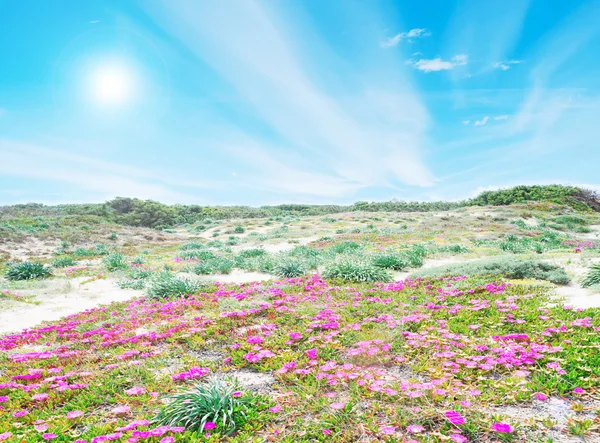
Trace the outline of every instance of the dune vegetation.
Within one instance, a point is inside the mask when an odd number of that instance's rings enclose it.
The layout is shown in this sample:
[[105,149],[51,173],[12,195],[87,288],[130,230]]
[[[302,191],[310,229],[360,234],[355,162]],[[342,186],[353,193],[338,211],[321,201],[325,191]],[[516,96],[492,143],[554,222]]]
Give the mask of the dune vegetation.
[[506,190],[486,192],[468,201],[451,203],[359,202],[351,206],[283,205],[264,208],[179,206],[121,198],[97,205],[19,205],[0,209],[0,441],[11,442],[257,442],[530,442],[594,441],[600,437],[600,216],[597,196],[592,192],[565,186],[523,186]]

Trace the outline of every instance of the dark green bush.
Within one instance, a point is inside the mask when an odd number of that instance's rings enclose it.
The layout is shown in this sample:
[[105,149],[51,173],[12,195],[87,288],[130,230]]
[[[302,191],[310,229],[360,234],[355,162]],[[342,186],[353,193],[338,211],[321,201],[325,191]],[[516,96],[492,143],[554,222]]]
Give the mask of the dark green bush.
[[49,266],[36,262],[22,262],[20,263],[15,263],[11,265],[6,269],[5,276],[6,279],[11,281],[24,280],[43,279],[51,276],[51,271]]

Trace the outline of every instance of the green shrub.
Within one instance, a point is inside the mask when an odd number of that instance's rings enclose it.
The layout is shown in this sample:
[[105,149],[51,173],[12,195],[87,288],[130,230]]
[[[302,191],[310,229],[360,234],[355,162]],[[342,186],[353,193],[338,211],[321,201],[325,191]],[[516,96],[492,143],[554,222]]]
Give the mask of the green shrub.
[[428,277],[488,275],[514,279],[519,279],[532,278],[549,281],[558,284],[567,284],[570,280],[564,269],[556,265],[536,260],[519,260],[503,257],[501,258],[479,260],[458,264],[454,264],[433,268],[415,273],[410,277]]
[[337,254],[342,254],[355,251],[361,248],[361,245],[355,242],[350,241],[346,241],[339,244],[335,245],[330,248],[330,251]]
[[352,282],[375,282],[380,281],[384,282],[391,281],[392,278],[390,273],[383,268],[374,266],[370,263],[363,261],[345,258],[340,260],[335,261],[327,265],[323,274],[324,278],[339,279]]
[[372,261],[373,265],[377,267],[390,269],[399,271],[405,269],[409,264],[408,260],[404,257],[399,254],[395,253],[381,253],[374,256]]
[[128,265],[125,260],[125,258],[122,254],[116,253],[112,253],[103,258],[102,261],[106,269],[111,272],[118,270],[128,269]]
[[582,282],[582,287],[589,287],[600,284],[600,264],[593,264],[590,268],[583,281]]
[[208,260],[216,258],[216,255],[211,251],[206,250],[202,249],[186,249],[178,254],[179,257],[183,259],[193,259]]
[[235,264],[232,260],[226,258],[220,257],[214,257],[197,263],[190,267],[191,272],[199,275],[214,274],[227,274],[231,273]]
[[266,251],[262,249],[246,249],[248,250],[244,250],[239,253],[239,256],[243,258],[250,258],[262,256],[266,254]]
[[116,282],[117,286],[121,289],[128,289],[141,290],[145,288],[146,282],[143,280],[130,279],[126,280],[121,280]]
[[240,234],[245,232],[245,228],[239,225],[235,227],[233,232],[239,234]]
[[61,257],[56,259],[52,262],[52,266],[56,268],[63,268],[73,266],[75,266],[77,262],[72,258],[70,257]]
[[202,286],[200,282],[178,277],[169,271],[163,271],[154,275],[148,282],[146,290],[146,295],[152,299],[158,299],[175,297],[179,297],[197,292]]
[[184,244],[178,249],[182,250],[197,249],[202,249],[204,246],[204,244],[199,242],[189,242]]
[[49,266],[36,262],[24,262],[20,263],[15,263],[8,266],[5,273],[5,278],[11,281],[24,280],[43,279],[51,276],[51,271]]
[[304,262],[299,260],[293,260],[285,259],[276,263],[274,270],[275,274],[280,277],[287,278],[291,278],[298,277],[304,275],[308,273],[308,268]]
[[175,394],[167,398],[167,403],[162,408],[154,420],[160,425],[171,426],[181,426],[189,431],[202,433],[208,421],[218,425],[214,432],[221,432],[228,436],[243,427],[246,422],[255,418],[259,407],[265,403],[258,395],[248,393],[236,394],[242,390],[237,382],[226,382],[216,379],[196,385],[192,390]]
[[467,248],[463,246],[458,244],[453,244],[455,245],[446,245],[438,247],[437,250],[439,252],[448,252],[457,254],[470,252]]

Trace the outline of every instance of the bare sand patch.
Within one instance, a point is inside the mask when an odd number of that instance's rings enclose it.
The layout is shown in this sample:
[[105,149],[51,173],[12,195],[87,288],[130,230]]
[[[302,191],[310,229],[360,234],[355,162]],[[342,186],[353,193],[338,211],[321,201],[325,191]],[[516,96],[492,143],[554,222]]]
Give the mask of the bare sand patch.
[[114,279],[100,279],[85,283],[86,277],[81,277],[69,280],[63,279],[52,280],[49,286],[42,289],[16,292],[35,296],[36,305],[21,303],[12,305],[6,310],[0,311],[0,334],[16,332],[26,328],[31,328],[38,325],[44,321],[58,320],[66,316],[90,309],[103,304],[109,304],[116,301],[125,301],[142,295],[144,291],[124,290],[117,287]]

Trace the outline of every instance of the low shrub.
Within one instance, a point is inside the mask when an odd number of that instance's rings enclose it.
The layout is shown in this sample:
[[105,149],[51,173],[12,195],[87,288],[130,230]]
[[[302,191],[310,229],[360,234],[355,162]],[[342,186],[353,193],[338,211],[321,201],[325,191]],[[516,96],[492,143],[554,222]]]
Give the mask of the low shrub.
[[245,232],[245,228],[241,226],[236,226],[233,231],[234,233],[239,234],[243,233]]
[[203,286],[200,282],[178,277],[169,271],[163,271],[154,275],[154,277],[149,280],[146,290],[146,294],[149,298],[156,299],[175,297],[179,297],[196,292]]
[[327,265],[324,271],[323,275],[325,278],[338,279],[353,282],[378,282],[376,281],[386,282],[391,281],[392,278],[390,273],[383,268],[375,266],[368,262],[357,260],[347,259],[337,260]]
[[458,276],[489,275],[507,278],[518,279],[532,278],[536,279],[549,281],[557,284],[567,284],[571,281],[564,269],[556,265],[536,260],[518,260],[504,257],[502,258],[478,260],[465,263],[448,265],[429,269],[425,271],[415,273],[410,277],[429,277]]
[[305,262],[298,260],[293,260],[285,259],[276,263],[274,269],[274,273],[279,276],[285,278],[292,278],[301,276],[307,274],[309,269]]
[[106,269],[111,272],[113,271],[120,270],[128,269],[128,265],[125,260],[125,258],[122,254],[116,253],[112,253],[103,258],[102,261]]
[[5,273],[5,278],[11,281],[26,280],[43,279],[51,276],[51,270],[49,266],[36,262],[23,262],[19,263],[15,263],[8,266]]
[[406,258],[399,254],[395,253],[381,253],[374,256],[372,260],[373,265],[377,267],[395,270],[398,271],[402,270],[408,267],[409,262]]
[[77,263],[73,258],[69,257],[61,257],[56,259],[52,262],[52,266],[56,268],[63,268],[73,266],[75,266]]
[[179,253],[178,256],[183,259],[193,259],[208,260],[216,258],[216,255],[211,251],[206,250],[202,249],[186,249]]
[[[346,241],[339,244],[335,245],[330,248],[330,251],[337,254],[342,254],[350,252],[353,252],[361,248],[361,245],[355,242],[350,241]],[[326,238],[325,237],[321,240],[325,240]]]
[[220,257],[214,257],[197,263],[190,267],[190,271],[194,273],[199,275],[214,274],[227,274],[231,273],[235,264],[232,260],[226,258]]
[[[230,435],[244,426],[245,422],[256,417],[259,407],[265,407],[264,402],[259,396],[249,393],[243,393],[238,383],[221,381],[222,380],[215,379],[196,385],[193,389],[175,394],[167,398],[167,404],[162,407],[155,420],[159,425],[184,427],[186,430],[200,433],[217,425],[213,432],[221,432],[226,435]],[[207,423],[211,423],[211,427],[207,429]]]
[[582,287],[590,287],[596,285],[600,285],[600,264],[596,264],[591,266],[582,283]]
[[243,258],[250,258],[262,256],[266,254],[266,251],[262,249],[250,249],[244,250],[239,253],[239,256]]

